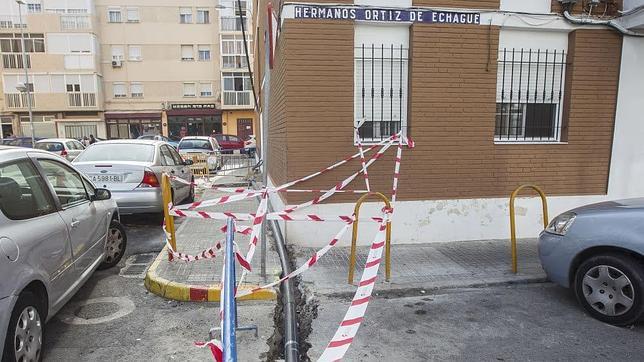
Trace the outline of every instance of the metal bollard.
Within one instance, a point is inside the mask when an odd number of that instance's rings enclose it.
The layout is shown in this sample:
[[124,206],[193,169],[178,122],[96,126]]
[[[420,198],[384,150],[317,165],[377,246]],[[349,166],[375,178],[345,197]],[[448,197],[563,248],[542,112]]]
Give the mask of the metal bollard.
[[235,259],[233,242],[234,234],[234,226],[232,218],[228,218],[227,222],[225,271],[223,296],[224,300],[224,312],[223,335],[223,360],[229,362],[237,362],[236,341],[236,312],[235,289],[236,278],[235,275]]

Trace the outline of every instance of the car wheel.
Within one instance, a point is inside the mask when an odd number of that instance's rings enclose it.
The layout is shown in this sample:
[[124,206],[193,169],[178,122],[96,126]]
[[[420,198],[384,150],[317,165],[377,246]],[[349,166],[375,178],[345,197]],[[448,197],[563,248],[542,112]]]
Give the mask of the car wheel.
[[112,220],[108,229],[106,245],[105,244],[106,251],[105,260],[100,264],[99,269],[107,269],[116,266],[123,256],[126,248],[127,238],[124,228],[120,222],[116,220]]
[[644,313],[644,270],[638,262],[630,256],[621,254],[606,254],[592,257],[583,262],[579,267],[575,275],[575,293],[580,304],[595,318],[604,322],[620,326],[634,324]]
[[23,291],[20,295],[12,312],[5,342],[3,361],[11,362],[24,361],[42,361],[42,349],[44,337],[45,312],[41,300],[33,293],[29,291]]

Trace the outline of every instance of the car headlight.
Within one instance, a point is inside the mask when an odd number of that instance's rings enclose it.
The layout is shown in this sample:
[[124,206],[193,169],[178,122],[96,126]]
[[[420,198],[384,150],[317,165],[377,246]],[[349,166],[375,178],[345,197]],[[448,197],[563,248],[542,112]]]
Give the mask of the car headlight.
[[565,235],[573,224],[575,219],[577,215],[572,212],[566,212],[556,217],[551,221],[546,229],[547,232],[559,235]]

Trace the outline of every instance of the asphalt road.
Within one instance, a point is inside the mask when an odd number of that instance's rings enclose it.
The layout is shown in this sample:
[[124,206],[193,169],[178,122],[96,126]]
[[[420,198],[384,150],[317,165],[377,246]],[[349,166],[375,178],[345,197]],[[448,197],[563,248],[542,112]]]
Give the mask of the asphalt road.
[[[421,295],[381,295],[374,297],[370,303],[366,319],[345,359],[349,361],[386,361],[469,360],[473,361],[644,360],[644,324],[629,328],[618,328],[598,322],[585,315],[569,292],[549,283],[538,284],[469,289],[443,290]],[[96,272],[66,307],[46,325],[44,358],[48,361],[168,361],[177,360],[204,361],[212,360],[208,351],[194,347],[193,342],[207,340],[209,328],[217,324],[218,304],[173,302],[165,300],[147,292],[140,277],[122,277],[118,268]],[[240,325],[255,324],[259,325],[259,338],[248,332],[238,332],[239,361],[263,361],[269,348],[266,342],[274,331],[273,316],[274,304],[269,302],[240,305],[238,312]],[[312,347],[308,355],[313,361],[319,356],[343,317],[349,302],[347,298],[320,297],[318,316],[313,322]],[[161,231],[156,222],[144,217],[124,219],[128,235],[127,257],[142,253],[152,254],[161,249]]]

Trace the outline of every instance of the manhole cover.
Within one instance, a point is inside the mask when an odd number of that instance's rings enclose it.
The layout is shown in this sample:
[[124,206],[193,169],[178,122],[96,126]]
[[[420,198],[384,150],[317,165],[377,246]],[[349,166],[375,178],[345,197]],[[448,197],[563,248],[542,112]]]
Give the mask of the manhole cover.
[[120,318],[129,314],[135,310],[135,306],[132,300],[125,297],[101,297],[68,304],[58,315],[58,319],[67,324],[80,325],[88,325],[104,323]]
[[81,318],[88,319],[98,318],[105,317],[114,313],[119,310],[119,305],[115,303],[111,303],[95,303],[81,306],[74,311],[74,315]]

